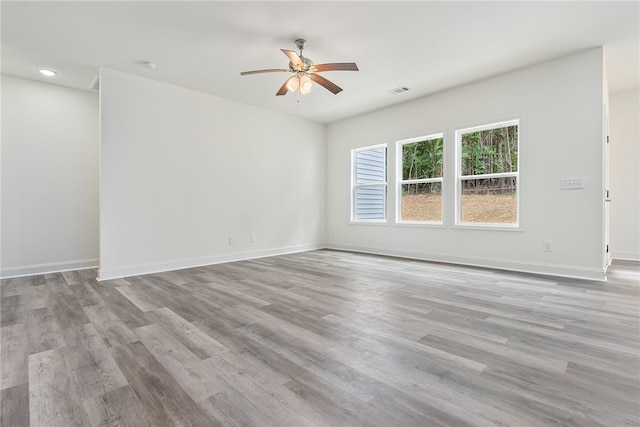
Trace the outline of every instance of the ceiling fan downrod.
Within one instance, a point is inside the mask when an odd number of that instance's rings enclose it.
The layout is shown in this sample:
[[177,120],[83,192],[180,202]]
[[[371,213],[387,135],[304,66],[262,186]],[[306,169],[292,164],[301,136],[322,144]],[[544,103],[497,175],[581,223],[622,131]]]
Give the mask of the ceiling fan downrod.
[[302,52],[304,48],[307,44],[307,41],[304,39],[297,39],[295,42],[296,46],[299,50],[300,52],[299,56],[302,57]]

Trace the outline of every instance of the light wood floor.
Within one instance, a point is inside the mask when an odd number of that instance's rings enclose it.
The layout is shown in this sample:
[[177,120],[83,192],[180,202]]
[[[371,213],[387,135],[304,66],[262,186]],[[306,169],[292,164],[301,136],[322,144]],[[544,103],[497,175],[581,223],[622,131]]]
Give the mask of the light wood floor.
[[400,426],[636,426],[640,424],[639,264],[613,265],[606,283],[560,279],[324,250],[102,282],[95,282],[95,271],[88,270],[3,280],[1,288],[1,426],[10,426]]

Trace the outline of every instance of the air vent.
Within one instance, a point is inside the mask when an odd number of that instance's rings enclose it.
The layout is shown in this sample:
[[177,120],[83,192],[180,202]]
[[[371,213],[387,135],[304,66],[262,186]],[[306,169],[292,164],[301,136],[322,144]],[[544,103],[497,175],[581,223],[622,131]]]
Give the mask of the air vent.
[[403,86],[391,90],[387,92],[394,94],[401,94],[406,92],[409,91],[409,88]]
[[94,90],[99,91],[100,87],[100,83],[99,76],[95,76],[91,83],[90,88],[90,89]]

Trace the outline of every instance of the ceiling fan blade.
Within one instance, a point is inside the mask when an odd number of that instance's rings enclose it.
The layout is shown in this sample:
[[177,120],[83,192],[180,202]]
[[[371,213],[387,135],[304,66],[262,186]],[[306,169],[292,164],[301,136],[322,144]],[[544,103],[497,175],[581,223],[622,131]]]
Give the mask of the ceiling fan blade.
[[309,74],[309,78],[313,81],[317,83],[333,93],[334,94],[336,94],[342,91],[342,88],[341,88],[325,78],[318,74]]
[[304,69],[305,65],[296,52],[291,50],[281,49],[281,50],[289,59],[292,65],[294,70],[300,70]]
[[281,87],[276,94],[276,96],[280,96],[284,95],[289,91],[288,84],[292,79],[296,79],[299,77],[295,76],[291,76],[293,77],[288,78]]
[[243,76],[262,73],[277,72],[290,72],[290,70],[288,69],[264,69],[262,70],[247,71],[239,73]]
[[355,63],[326,63],[322,64],[313,65],[310,69],[311,72],[336,71],[360,71]]

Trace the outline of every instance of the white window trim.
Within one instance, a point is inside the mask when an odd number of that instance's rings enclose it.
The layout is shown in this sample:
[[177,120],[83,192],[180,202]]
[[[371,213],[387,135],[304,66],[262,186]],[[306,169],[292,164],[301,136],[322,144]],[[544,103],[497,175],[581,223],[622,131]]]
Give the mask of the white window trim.
[[[396,191],[396,218],[395,225],[444,226],[444,221],[445,192],[444,186],[444,166],[446,162],[444,136],[444,132],[440,132],[424,136],[396,141],[396,180],[397,184]],[[405,180],[402,179],[403,168],[402,167],[402,147],[407,144],[435,139],[443,138],[443,176],[436,178]],[[402,185],[421,183],[434,183],[439,181],[441,184],[442,209],[440,221],[412,221],[402,220],[402,200]]]
[[[521,224],[521,207],[522,203],[521,190],[521,167],[522,147],[521,143],[522,129],[522,119],[518,117],[512,119],[455,130],[455,160],[454,207],[454,222],[452,228],[465,229],[477,229],[499,231],[522,231]],[[518,125],[518,152],[517,171],[513,172],[475,175],[461,175],[461,164],[460,159],[462,151],[462,135],[466,133],[475,132],[511,126]],[[462,180],[466,180],[480,178],[499,178],[502,177],[516,177],[516,223],[507,224],[499,223],[481,223],[461,222],[462,208],[462,187],[460,184]]]
[[[372,224],[388,224],[388,210],[387,206],[388,202],[388,151],[387,143],[378,144],[354,149],[351,150],[351,176],[350,207],[350,224]],[[387,179],[383,182],[372,184],[356,184],[356,154],[359,152],[377,149],[378,148],[386,148],[385,163],[385,174]],[[383,206],[384,210],[384,219],[356,219],[355,200],[356,188],[369,187],[377,187],[382,185],[385,189],[385,201]]]

